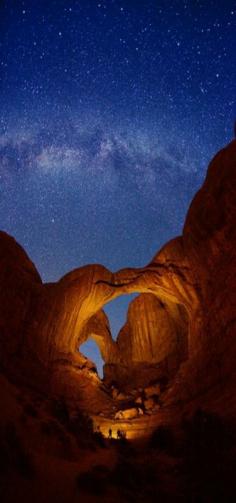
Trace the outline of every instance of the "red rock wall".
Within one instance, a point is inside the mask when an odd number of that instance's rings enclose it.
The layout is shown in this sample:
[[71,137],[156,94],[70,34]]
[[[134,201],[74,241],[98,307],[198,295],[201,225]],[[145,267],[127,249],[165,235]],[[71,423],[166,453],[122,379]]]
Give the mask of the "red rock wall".
[[187,343],[188,319],[187,314],[183,307],[167,300],[163,301],[152,294],[141,294],[132,301],[128,311],[127,322],[118,335],[117,342],[123,361],[129,361],[158,363],[165,359],[169,355],[179,351],[179,346],[183,355],[183,359],[186,357]]
[[4,365],[8,365],[9,360],[20,351],[25,342],[26,322],[28,313],[31,309],[31,304],[33,297],[37,296],[38,292],[42,288],[42,283],[39,275],[36,269],[21,246],[11,237],[4,232],[0,232],[0,327],[0,362]]
[[[49,370],[59,365],[63,374],[65,362],[74,369],[81,363],[77,350],[78,346],[84,339],[86,333],[95,338],[99,344],[106,360],[120,358],[119,353],[129,353],[134,360],[148,356],[166,354],[172,345],[170,332],[166,331],[165,344],[144,328],[147,319],[153,316],[154,308],[151,315],[142,317],[142,329],[137,327],[137,312],[134,308],[132,341],[125,342],[125,328],[120,337],[118,354],[110,337],[106,321],[99,313],[105,303],[122,294],[136,292],[155,295],[167,304],[183,305],[187,309],[189,320],[188,345],[188,361],[181,366],[172,396],[185,400],[225,382],[225,389],[235,386],[235,359],[236,355],[235,330],[236,295],[235,289],[236,237],[236,140],[229,145],[217,154],[211,163],[203,186],[194,199],[188,212],[182,236],[167,243],[147,266],[139,269],[125,269],[113,274],[102,266],[96,265],[86,266],[71,272],[55,284],[43,285],[35,268],[21,247],[11,238],[4,233],[0,233],[0,281],[1,289],[0,318],[1,330],[0,335],[1,363],[7,366],[17,354],[19,367],[27,367],[35,358]],[[173,311],[168,309],[169,326]],[[98,328],[94,328],[95,320]]]

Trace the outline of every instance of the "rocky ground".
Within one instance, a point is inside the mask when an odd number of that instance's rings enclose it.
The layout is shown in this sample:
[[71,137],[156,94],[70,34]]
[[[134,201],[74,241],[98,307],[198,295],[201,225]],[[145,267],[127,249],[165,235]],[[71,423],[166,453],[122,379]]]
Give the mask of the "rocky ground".
[[[0,500],[4,503],[19,501],[40,503],[78,501],[117,503],[130,502],[236,502],[235,481],[236,459],[236,369],[236,318],[236,245],[236,140],[216,154],[209,166],[205,182],[193,200],[187,215],[182,235],[168,242],[146,266],[138,269],[129,268],[113,273],[101,265],[90,265],[75,269],[53,284],[43,284],[36,268],[20,245],[9,235],[0,231],[0,480]],[[112,340],[108,320],[101,308],[117,296],[133,292],[141,293],[130,306],[126,322],[116,341]],[[103,382],[98,378],[93,364],[79,353],[78,347],[90,336],[99,346],[105,365]],[[117,439],[117,429],[126,434],[126,438]],[[110,428],[113,438],[107,438]]]
[[[146,503],[150,502],[233,501],[236,494],[234,480],[236,454],[235,449],[235,432],[232,425],[223,423],[218,416],[200,409],[190,418],[182,420],[180,424],[172,426],[164,425],[162,416],[161,425],[154,428],[149,438],[123,439],[107,439],[100,433],[93,433],[92,421],[76,407],[69,408],[63,400],[48,398],[32,389],[13,385],[2,374],[0,378],[1,401],[5,408],[1,409],[0,424],[0,495],[2,503],[11,503],[16,500],[35,503],[54,501],[61,503],[82,501],[89,502],[122,503],[136,501]],[[128,421],[132,426],[132,418]]]

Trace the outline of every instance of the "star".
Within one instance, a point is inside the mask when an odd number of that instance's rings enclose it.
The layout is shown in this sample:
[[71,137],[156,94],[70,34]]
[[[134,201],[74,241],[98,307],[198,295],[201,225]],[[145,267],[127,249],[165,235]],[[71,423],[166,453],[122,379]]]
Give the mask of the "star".
[[136,267],[144,265],[164,243],[181,233],[187,209],[205,176],[207,164],[216,151],[232,139],[232,122],[236,112],[234,99],[235,91],[235,2],[178,2],[170,0],[167,5],[151,0],[146,2],[91,0],[80,2],[71,0],[63,2],[30,2],[30,10],[23,1],[18,8],[10,8],[10,2],[2,2],[1,11],[4,27],[0,34],[1,60],[0,105],[0,208],[1,226],[26,247],[45,282],[57,280],[69,270],[87,263],[101,263],[113,271],[128,265]]

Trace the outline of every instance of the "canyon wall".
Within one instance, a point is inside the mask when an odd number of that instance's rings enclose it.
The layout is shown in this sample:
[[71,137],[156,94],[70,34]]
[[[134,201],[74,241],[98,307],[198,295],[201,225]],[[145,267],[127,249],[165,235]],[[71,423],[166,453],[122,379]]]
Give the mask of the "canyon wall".
[[[72,271],[55,284],[43,284],[33,264],[19,245],[5,233],[0,233],[0,273],[1,295],[0,318],[1,322],[0,343],[0,362],[5,372],[18,370],[18,375],[33,367],[37,368],[35,374],[31,372],[33,384],[34,379],[40,381],[40,372],[44,373],[54,392],[66,393],[71,388],[75,396],[79,379],[82,383],[85,375],[93,384],[95,392],[98,385],[94,375],[93,364],[85,359],[77,349],[89,337],[93,337],[99,346],[106,365],[129,363],[130,367],[147,362],[151,365],[163,361],[178,349],[179,334],[185,341],[187,333],[187,344],[183,344],[183,356],[178,374],[166,399],[187,401],[209,389],[224,386],[223,393],[235,385],[235,368],[234,364],[236,353],[235,330],[236,294],[235,290],[236,210],[236,141],[233,141],[212,160],[204,184],[193,200],[188,212],[182,235],[167,243],[146,267],[137,269],[127,268],[113,274],[101,265],[89,265]],[[137,291],[141,294],[130,306],[127,322],[119,334],[117,344],[112,340],[108,321],[102,310],[103,305],[120,295]]]
[[167,300],[163,301],[152,294],[141,294],[130,303],[126,323],[118,334],[117,343],[122,360],[126,361],[158,363],[166,359],[168,356],[179,352],[183,360],[186,358],[187,352],[188,322],[188,316],[186,310],[180,305]]
[[18,354],[20,354],[26,342],[26,337],[27,325],[26,321],[28,313],[31,312],[33,299],[38,297],[37,296],[42,287],[42,282],[38,273],[33,263],[32,263],[23,249],[14,239],[4,232],[0,232],[0,363],[8,366],[11,360]]
[[144,293],[138,296],[130,303],[125,324],[119,332],[116,343],[113,342],[116,351],[110,352],[109,358],[103,358],[106,363],[104,370],[104,378],[107,383],[115,382],[117,386],[123,389],[127,388],[126,383],[134,382],[136,386],[140,386],[144,387],[151,381],[157,380],[164,377],[168,379],[174,375],[183,361],[187,359],[188,353],[188,314],[184,307],[168,300],[161,300],[153,294]]
[[234,140],[214,157],[209,166],[206,179],[202,187],[193,200],[187,215],[183,233],[184,248],[191,265],[191,273],[198,283],[200,288],[199,295],[202,307],[201,322],[201,329],[192,332],[191,347],[191,366],[189,361],[184,380],[189,387],[188,396],[192,397],[193,393],[204,393],[208,388],[217,404],[217,410],[223,413],[229,413],[229,408],[236,417],[236,403],[235,397],[236,379],[235,365],[236,353],[236,141]]

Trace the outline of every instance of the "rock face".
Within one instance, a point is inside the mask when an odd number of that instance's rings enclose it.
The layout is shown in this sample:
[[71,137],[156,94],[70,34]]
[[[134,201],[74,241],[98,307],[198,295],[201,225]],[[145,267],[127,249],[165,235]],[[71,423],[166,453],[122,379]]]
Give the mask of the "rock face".
[[[236,404],[233,400],[236,380],[235,368],[236,344],[236,233],[236,141],[234,141],[218,153],[210,163],[206,179],[202,187],[193,200],[187,215],[183,233],[184,246],[190,261],[192,277],[198,282],[201,301],[201,307],[202,329],[192,333],[191,348],[192,362],[188,364],[185,378],[191,374],[191,380],[194,384],[189,391],[191,396],[194,388],[203,390],[207,387],[219,386],[218,391],[221,396],[217,408],[226,411],[228,407],[236,416]],[[231,398],[229,400],[228,394],[232,388]]]
[[[57,283],[43,285],[35,268],[21,247],[10,237],[4,233],[0,233],[0,275],[1,293],[0,318],[1,322],[0,343],[0,364],[12,376],[30,374],[32,382],[52,393],[81,398],[89,409],[110,408],[112,399],[107,398],[94,371],[93,365],[78,352],[78,347],[89,337],[93,337],[99,346],[106,365],[106,376],[116,376],[117,381],[133,380],[132,385],[139,386],[139,375],[145,376],[151,381],[163,376],[163,366],[167,365],[167,374],[173,376],[172,389],[166,397],[169,402],[181,400],[186,402],[194,397],[206,394],[206,390],[221,389],[221,396],[226,396],[228,389],[234,389],[236,380],[235,369],[236,345],[235,339],[236,311],[235,272],[236,258],[236,142],[235,140],[213,158],[205,182],[191,204],[184,227],[183,235],[168,242],[146,267],[135,269],[124,269],[113,274],[101,265],[89,265],[70,272]],[[102,310],[103,305],[120,295],[137,291],[141,294],[130,306],[126,324],[120,332],[117,343],[112,340],[108,321]],[[235,393],[231,393],[230,410],[236,411]],[[174,378],[173,367],[178,373]],[[212,408],[217,401],[212,399]]]
[[167,378],[172,377],[177,370],[181,362],[187,358],[188,350],[188,316],[185,308],[166,299],[162,300],[152,294],[145,293],[138,296],[130,303],[126,323],[118,335],[116,343],[112,342],[115,350],[111,351],[108,358],[103,358],[106,363],[104,370],[104,376],[105,382],[114,382],[123,389],[130,388],[130,382],[135,382],[137,386],[144,386],[152,380],[157,380],[164,376]]
[[89,338],[93,339],[97,344],[100,350],[104,362],[115,361],[119,360],[118,353],[118,349],[117,344],[113,341],[110,329],[109,321],[104,311],[100,310],[100,311],[90,318],[88,322],[85,326],[80,335],[79,343],[82,344],[84,337],[84,342]]
[[4,232],[0,232],[0,307],[0,346],[1,364],[9,366],[11,359],[20,352],[25,343],[25,338],[27,327],[25,323],[27,316],[31,309],[33,299],[36,298],[38,293],[42,287],[42,283],[39,275],[35,267],[26,254],[22,247],[11,237]]
[[180,305],[167,300],[163,301],[152,294],[142,294],[131,302],[128,312],[127,322],[118,335],[117,342],[123,361],[129,361],[159,363],[172,354],[179,352],[183,361],[186,358],[188,322],[187,311]]

